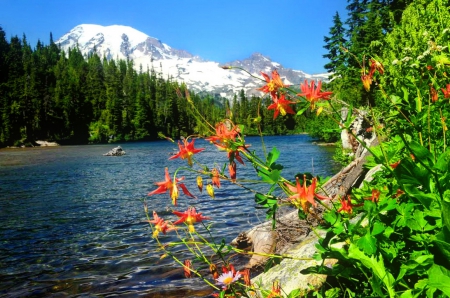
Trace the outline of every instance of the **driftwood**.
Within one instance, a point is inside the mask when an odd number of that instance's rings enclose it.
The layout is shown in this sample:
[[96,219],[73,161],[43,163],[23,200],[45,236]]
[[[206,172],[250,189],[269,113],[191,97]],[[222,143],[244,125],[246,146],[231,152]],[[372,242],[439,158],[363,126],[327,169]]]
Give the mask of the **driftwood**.
[[[311,215],[305,220],[300,220],[296,210],[285,214],[276,219],[276,230],[272,230],[272,222],[264,222],[242,233],[230,243],[231,245],[244,247],[246,244],[253,253],[249,261],[244,267],[250,268],[262,265],[267,259],[267,254],[282,254],[309,235],[312,226],[316,226],[321,220],[320,216],[323,211],[323,207],[311,211]],[[357,187],[364,179],[366,171],[363,166],[369,153],[364,147],[360,145],[355,152],[355,158],[351,163],[330,179],[323,185],[318,193],[334,199],[347,195],[353,187]],[[377,138],[373,135],[369,140],[364,140],[369,147],[379,144]]]

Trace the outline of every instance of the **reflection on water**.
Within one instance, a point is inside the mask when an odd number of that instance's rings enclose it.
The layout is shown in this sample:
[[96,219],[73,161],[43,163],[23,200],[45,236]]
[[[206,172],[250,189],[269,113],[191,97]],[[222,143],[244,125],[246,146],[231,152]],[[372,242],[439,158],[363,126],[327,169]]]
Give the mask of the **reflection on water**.
[[[119,158],[101,156],[114,145],[73,146],[0,150],[0,294],[6,297],[73,296],[90,294],[108,296],[130,296],[139,295],[151,297],[204,297],[212,292],[198,279],[185,279],[181,270],[169,257],[161,260],[145,219],[141,201],[148,192],[156,188],[152,183],[164,180],[164,167],[168,167],[171,175],[178,166],[184,166],[186,162],[179,160],[168,161],[169,153],[177,149],[177,145],[168,142],[130,143],[121,145],[128,154]],[[228,242],[250,226],[264,219],[264,213],[258,213],[254,208],[253,196],[226,182],[216,192],[216,200],[211,200],[207,195],[197,193],[195,182],[187,180],[186,185],[199,199],[180,198],[176,210],[184,211],[189,205],[194,205],[203,214],[212,218],[213,230]],[[331,166],[332,148],[312,146],[307,136],[266,137],[266,145],[270,148],[275,145],[281,152],[280,163],[286,166],[284,171],[285,177],[291,177],[298,172],[309,171],[319,175],[331,175],[337,170]],[[197,157],[212,168],[214,161],[220,165],[226,161],[224,153],[199,140],[195,146],[208,148]],[[160,216],[172,218],[169,195],[157,195],[148,198],[149,209],[157,211]],[[251,165],[244,167],[238,164],[237,178],[255,178]],[[259,138],[248,138],[252,150],[262,150],[257,145]],[[174,241],[172,234],[165,237]],[[183,175],[189,177],[190,173],[179,173]]]

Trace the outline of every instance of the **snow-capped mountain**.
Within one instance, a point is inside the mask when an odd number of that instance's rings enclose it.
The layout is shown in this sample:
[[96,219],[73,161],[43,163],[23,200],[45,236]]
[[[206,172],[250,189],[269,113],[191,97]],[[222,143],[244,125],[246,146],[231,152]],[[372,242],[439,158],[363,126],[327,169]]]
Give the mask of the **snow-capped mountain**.
[[258,53],[253,54],[249,59],[222,64],[216,62],[204,60],[186,51],[171,48],[170,46],[131,27],[118,25],[104,26],[89,24],[84,24],[75,27],[55,42],[60,45],[61,49],[67,52],[69,48],[77,46],[86,57],[95,50],[102,57],[109,59],[132,59],[137,69],[141,64],[143,69],[152,68],[157,72],[161,72],[165,78],[170,76],[175,80],[186,83],[189,88],[197,92],[207,92],[224,96],[231,96],[243,89],[249,94],[262,94],[255,89],[265,84],[264,83],[239,70],[224,70],[218,66],[225,65],[240,66],[261,79],[260,71],[270,74],[273,69],[277,69],[286,84],[296,85],[305,80],[327,80],[329,74],[310,75],[301,71],[285,68],[281,65]]

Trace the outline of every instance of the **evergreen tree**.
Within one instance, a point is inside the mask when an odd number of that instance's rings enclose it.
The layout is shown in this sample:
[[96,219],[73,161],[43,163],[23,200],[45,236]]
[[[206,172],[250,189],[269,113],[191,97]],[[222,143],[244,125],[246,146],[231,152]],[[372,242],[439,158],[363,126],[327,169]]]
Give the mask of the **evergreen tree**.
[[324,48],[329,52],[322,56],[330,61],[323,67],[329,72],[333,72],[335,77],[340,74],[345,66],[346,59],[346,55],[343,51],[343,47],[346,46],[345,29],[341,20],[338,11],[333,18],[333,27],[330,28],[330,37],[325,36],[324,39],[325,44]]

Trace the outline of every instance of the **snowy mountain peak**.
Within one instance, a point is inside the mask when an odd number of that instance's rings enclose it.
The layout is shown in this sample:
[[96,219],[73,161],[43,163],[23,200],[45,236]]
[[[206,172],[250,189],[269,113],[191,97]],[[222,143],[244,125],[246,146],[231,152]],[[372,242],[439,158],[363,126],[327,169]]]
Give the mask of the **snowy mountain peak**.
[[[261,86],[261,81],[251,77],[238,70],[225,71],[219,67],[219,62],[206,61],[184,50],[173,49],[168,45],[163,43],[158,39],[150,36],[131,27],[119,25],[105,26],[90,24],[83,24],[75,27],[56,41],[64,51],[77,46],[86,57],[95,50],[101,57],[109,59],[133,59],[136,69],[142,65],[143,69],[152,68],[162,73],[164,77],[171,77],[175,80],[186,83],[189,87],[197,92],[207,92],[230,97],[244,89],[247,94],[262,94],[255,89]],[[241,67],[261,78],[260,71],[270,73],[273,69],[277,69],[286,84],[297,84],[304,80],[327,79],[327,75],[309,75],[303,72],[286,68],[260,53],[253,53],[248,59],[238,60],[225,64]]]

